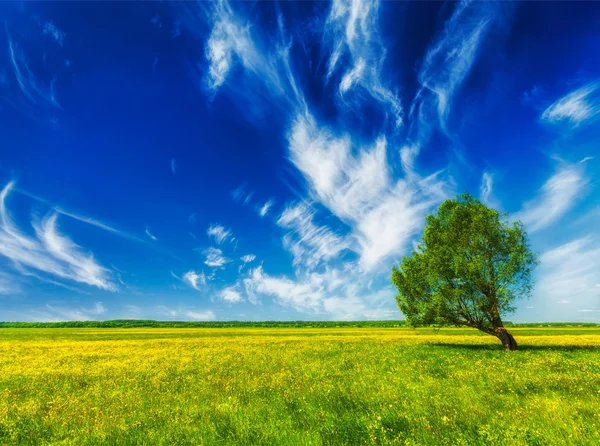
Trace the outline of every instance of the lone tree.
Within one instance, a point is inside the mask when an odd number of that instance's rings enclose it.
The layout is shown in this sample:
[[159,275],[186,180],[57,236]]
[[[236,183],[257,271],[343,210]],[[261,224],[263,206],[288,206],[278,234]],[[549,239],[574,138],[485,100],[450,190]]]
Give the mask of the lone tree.
[[416,326],[428,324],[469,326],[498,337],[507,350],[517,350],[517,344],[514,338],[503,325],[502,317],[514,311],[513,303],[515,299],[528,296],[532,288],[531,273],[537,262],[536,257],[530,250],[523,226],[520,222],[509,223],[504,216],[466,193],[456,199],[443,201],[435,215],[429,215],[422,240],[410,256],[404,256],[398,267],[392,267],[392,282],[398,288],[397,304],[411,325]]

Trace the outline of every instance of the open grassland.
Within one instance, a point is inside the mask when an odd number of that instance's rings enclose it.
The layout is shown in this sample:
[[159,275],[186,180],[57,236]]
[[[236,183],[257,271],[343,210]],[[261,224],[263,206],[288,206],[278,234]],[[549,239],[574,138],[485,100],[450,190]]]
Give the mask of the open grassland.
[[337,329],[163,329],[0,329],[0,444],[68,444],[79,445],[174,444],[209,445],[232,444],[344,445],[374,444],[479,445],[600,445],[600,328],[513,328],[521,351],[503,352],[497,339],[471,331],[456,329]]

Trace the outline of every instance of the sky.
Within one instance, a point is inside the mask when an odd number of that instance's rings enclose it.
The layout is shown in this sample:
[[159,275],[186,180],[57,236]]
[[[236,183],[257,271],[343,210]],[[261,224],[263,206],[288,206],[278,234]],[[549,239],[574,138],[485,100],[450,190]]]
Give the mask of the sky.
[[523,222],[540,261],[531,298],[520,301],[510,320],[518,322],[565,321],[600,322],[600,5],[596,2],[382,2],[375,0],[320,2],[221,2],[0,2],[0,320],[45,321],[132,318],[167,320],[325,320],[401,319],[390,280],[391,270],[423,236],[424,220],[443,201],[465,192]]

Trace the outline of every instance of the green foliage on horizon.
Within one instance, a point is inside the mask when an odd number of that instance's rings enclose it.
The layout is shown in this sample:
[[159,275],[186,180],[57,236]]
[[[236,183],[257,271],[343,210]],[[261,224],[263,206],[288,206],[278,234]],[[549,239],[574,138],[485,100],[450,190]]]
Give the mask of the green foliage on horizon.
[[[39,322],[0,322],[0,328],[125,328],[391,328],[408,327],[407,321],[401,320],[367,321],[210,321],[204,322],[174,321],[138,320],[128,320],[86,321]],[[510,327],[596,327],[600,324],[583,322],[540,322],[514,323],[505,321],[503,325]]]
[[167,321],[145,320],[109,320],[105,321],[75,321],[53,322],[0,322],[0,328],[138,328],[145,327],[168,328],[252,328],[333,328],[363,328],[374,327],[384,328],[401,327],[406,325],[405,321],[399,320],[371,321]]

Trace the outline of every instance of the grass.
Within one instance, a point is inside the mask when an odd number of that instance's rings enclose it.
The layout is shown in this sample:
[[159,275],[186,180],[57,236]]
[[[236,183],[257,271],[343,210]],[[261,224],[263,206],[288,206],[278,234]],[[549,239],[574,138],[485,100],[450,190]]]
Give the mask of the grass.
[[169,329],[151,328],[147,329],[0,329],[0,444],[48,444],[97,445],[158,444],[223,445],[227,444],[336,445],[382,444],[425,445],[593,445],[600,444],[600,328],[512,328],[521,351],[503,352],[497,339],[464,329],[414,330],[404,328],[252,329]]

